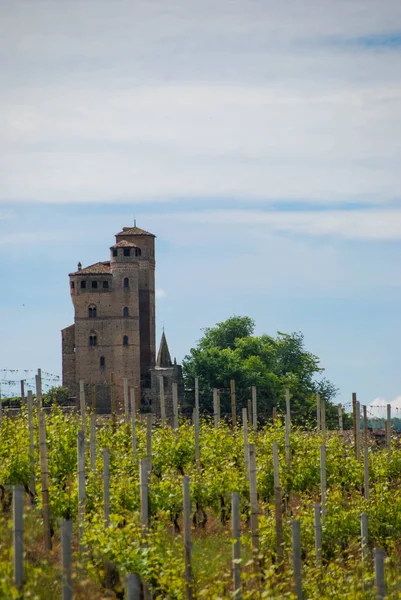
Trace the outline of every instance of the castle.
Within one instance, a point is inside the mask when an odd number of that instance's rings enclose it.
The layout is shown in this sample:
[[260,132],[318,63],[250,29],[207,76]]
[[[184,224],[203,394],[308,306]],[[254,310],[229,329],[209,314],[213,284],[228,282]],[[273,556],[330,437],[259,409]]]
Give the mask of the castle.
[[85,268],[79,262],[77,271],[69,274],[71,296],[75,312],[74,324],[62,330],[62,360],[63,386],[68,388],[73,396],[78,396],[80,380],[84,382],[88,391],[95,386],[104,411],[110,410],[110,380],[113,373],[116,404],[121,409],[123,401],[123,380],[127,378],[129,388],[137,388],[142,403],[151,406],[153,412],[160,415],[160,389],[162,385],[168,414],[172,412],[172,383],[177,383],[181,389],[181,367],[172,362],[164,332],[156,361],[155,324],[155,235],[136,227],[136,222],[134,227],[125,227],[116,236],[116,242],[110,249],[110,260],[96,263]]

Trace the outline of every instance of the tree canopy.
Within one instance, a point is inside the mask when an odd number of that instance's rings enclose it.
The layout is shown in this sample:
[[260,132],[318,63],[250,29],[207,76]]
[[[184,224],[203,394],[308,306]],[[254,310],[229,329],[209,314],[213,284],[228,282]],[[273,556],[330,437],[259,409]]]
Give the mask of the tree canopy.
[[285,388],[291,392],[291,410],[294,421],[312,424],[316,422],[316,393],[320,393],[327,403],[326,415],[328,425],[336,423],[337,408],[331,402],[337,394],[337,389],[331,382],[318,376],[323,372],[319,358],[305,349],[303,333],[298,332],[289,334],[278,332],[275,337],[266,334],[254,336],[255,322],[249,317],[233,316],[223,322],[218,323],[213,327],[204,329],[202,337],[197,344],[183,360],[183,372],[186,391],[186,401],[188,405],[193,405],[194,378],[198,376],[201,408],[206,412],[213,413],[212,388],[220,389],[221,414],[227,414],[231,412],[230,389],[230,380],[234,379],[236,384],[236,395],[238,411],[242,407],[246,407],[253,385],[257,386],[258,402],[258,413],[261,418],[271,418],[272,408],[285,409]]

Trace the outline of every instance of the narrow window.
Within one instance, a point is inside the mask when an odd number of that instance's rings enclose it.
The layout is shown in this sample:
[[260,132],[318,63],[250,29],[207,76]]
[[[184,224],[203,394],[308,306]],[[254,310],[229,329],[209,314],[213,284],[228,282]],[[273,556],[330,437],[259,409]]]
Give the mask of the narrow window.
[[113,249],[113,257],[117,257],[118,255],[118,249]]
[[126,336],[123,336],[123,344],[124,346],[128,346],[128,336],[124,335]]
[[82,280],[80,284],[81,289],[85,289],[86,287],[86,280]]
[[141,250],[140,248],[136,248],[135,252],[136,254],[136,256],[141,256]]
[[76,350],[76,346],[74,343],[73,347],[73,351],[75,354]]
[[129,257],[131,254],[131,249],[129,248],[124,248],[124,255],[125,257]]
[[88,317],[91,318],[96,318],[97,316],[97,310],[96,306],[90,306],[88,309]]
[[71,283],[71,289],[74,289],[75,287],[75,283],[73,280]]
[[128,307],[124,307],[123,312],[123,317],[128,317],[129,315],[129,309]]
[[109,287],[109,282],[107,281],[103,281],[103,285],[102,283],[103,289],[108,289]]
[[89,336],[89,346],[97,346],[97,336],[93,334]]
[[105,367],[105,358],[106,357],[102,356],[100,358],[100,367],[103,368]]
[[124,278],[124,288],[127,289],[129,288],[129,280],[128,278]]
[[97,281],[93,281],[91,282],[92,288],[93,289],[97,289],[98,287],[98,283]]

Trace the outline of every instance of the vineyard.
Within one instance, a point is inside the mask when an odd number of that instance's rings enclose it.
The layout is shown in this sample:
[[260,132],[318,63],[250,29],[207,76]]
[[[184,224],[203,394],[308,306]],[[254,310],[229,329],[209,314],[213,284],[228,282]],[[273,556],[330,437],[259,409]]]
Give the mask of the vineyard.
[[[223,420],[199,418],[195,411],[194,421],[181,418],[178,423],[152,422],[152,417],[131,412],[113,417],[100,417],[87,411],[66,415],[55,405],[47,414],[31,397],[18,415],[3,414],[0,433],[1,532],[0,541],[0,598],[68,599],[73,598],[167,598],[171,599],[350,598],[401,598],[401,449],[393,439],[391,447],[379,447],[363,430],[351,435],[340,430],[325,432],[323,406],[317,429],[308,431],[291,425],[289,411],[261,428],[252,425],[252,413],[244,409],[236,427]],[[18,505],[23,513],[23,523],[18,517]]]

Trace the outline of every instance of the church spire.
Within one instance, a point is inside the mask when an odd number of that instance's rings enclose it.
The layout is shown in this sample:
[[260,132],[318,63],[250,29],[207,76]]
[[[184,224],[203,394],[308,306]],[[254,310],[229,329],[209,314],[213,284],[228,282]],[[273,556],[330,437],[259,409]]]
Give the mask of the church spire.
[[165,334],[164,329],[163,330],[159,350],[157,358],[156,367],[163,368],[167,368],[172,366],[172,363],[170,354]]

